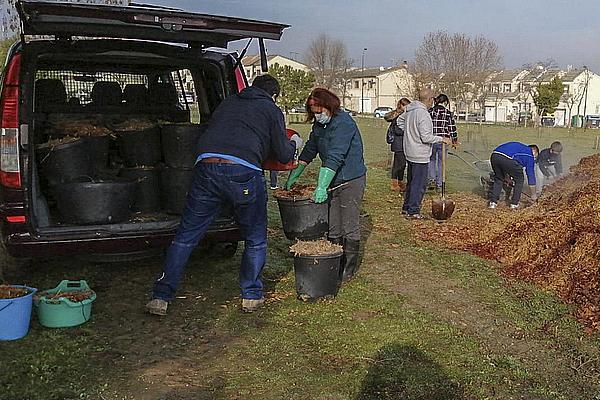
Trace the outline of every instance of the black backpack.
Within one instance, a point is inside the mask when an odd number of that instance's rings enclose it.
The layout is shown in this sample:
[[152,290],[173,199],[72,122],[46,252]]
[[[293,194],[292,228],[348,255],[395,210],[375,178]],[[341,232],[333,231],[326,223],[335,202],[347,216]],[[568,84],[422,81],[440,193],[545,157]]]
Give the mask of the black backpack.
[[397,122],[397,118],[393,119],[390,124],[386,133],[386,143],[388,144],[392,144],[397,136],[403,136],[404,133],[402,129],[398,126]]

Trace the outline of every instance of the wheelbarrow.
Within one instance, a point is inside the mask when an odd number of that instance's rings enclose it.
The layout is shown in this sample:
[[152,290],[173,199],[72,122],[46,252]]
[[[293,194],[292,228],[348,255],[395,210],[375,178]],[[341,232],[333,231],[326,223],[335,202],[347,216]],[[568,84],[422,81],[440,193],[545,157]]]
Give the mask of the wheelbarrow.
[[[461,160],[479,174],[479,183],[482,187],[486,197],[489,198],[493,187],[494,179],[495,175],[491,166],[490,160],[482,160],[474,153],[467,150],[462,151],[468,155],[475,161],[469,161],[460,155],[454,152],[448,152],[448,154]],[[504,181],[503,188],[506,194],[506,197],[509,197],[514,185],[510,176],[506,176]]]

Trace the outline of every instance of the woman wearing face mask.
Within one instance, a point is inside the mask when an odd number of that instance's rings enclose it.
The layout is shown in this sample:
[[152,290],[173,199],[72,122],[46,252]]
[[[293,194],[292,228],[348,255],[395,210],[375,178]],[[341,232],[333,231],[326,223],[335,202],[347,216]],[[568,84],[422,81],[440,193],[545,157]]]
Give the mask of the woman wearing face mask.
[[311,92],[306,102],[307,120],[314,122],[310,136],[299,157],[299,166],[291,172],[286,184],[286,189],[290,189],[308,164],[318,155],[322,162],[319,172],[317,186],[312,199],[317,203],[324,203],[330,196],[329,211],[329,229],[328,238],[331,242],[342,245],[344,249],[344,257],[342,261],[343,280],[349,280],[357,271],[360,242],[360,229],[359,218],[366,181],[366,168],[363,157],[363,145],[361,135],[357,125],[348,113],[340,109],[340,99],[327,89],[317,88]]

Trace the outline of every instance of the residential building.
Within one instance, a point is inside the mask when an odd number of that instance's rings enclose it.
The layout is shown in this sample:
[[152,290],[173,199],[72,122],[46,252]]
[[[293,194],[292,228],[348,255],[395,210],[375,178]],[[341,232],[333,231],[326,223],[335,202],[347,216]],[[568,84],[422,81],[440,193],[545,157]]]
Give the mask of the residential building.
[[539,111],[535,105],[534,98],[535,90],[539,85],[548,84],[556,77],[560,78],[564,86],[564,92],[554,113],[546,115],[543,119],[542,123],[555,126],[568,126],[574,123],[581,126],[591,116],[600,114],[600,76],[584,67],[578,69],[569,67],[566,71],[554,69],[547,69],[539,66],[532,69],[500,71],[492,74],[487,79],[482,97],[485,114],[485,120],[489,122],[523,122],[530,119],[539,118]]
[[399,99],[403,97],[414,98],[415,86],[413,77],[409,72],[407,67],[404,65],[399,67],[386,67],[363,69],[355,69],[348,72],[346,76],[346,84],[344,92],[341,95],[345,107],[359,112],[372,113],[375,108],[385,106],[395,108]]
[[[262,74],[260,55],[247,55],[242,58],[242,65],[243,65],[249,82],[251,83],[255,77]],[[267,58],[268,65],[272,65],[277,64],[281,66],[289,66],[293,69],[309,72],[310,68],[304,64],[286,57],[279,55],[269,55]]]

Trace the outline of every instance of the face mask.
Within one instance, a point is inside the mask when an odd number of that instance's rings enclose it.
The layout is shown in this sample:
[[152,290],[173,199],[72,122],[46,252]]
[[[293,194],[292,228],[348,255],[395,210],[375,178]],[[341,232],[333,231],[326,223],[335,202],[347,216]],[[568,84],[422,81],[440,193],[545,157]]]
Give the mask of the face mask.
[[324,125],[330,122],[331,119],[332,118],[324,113],[315,113],[314,116],[316,121],[319,123]]

